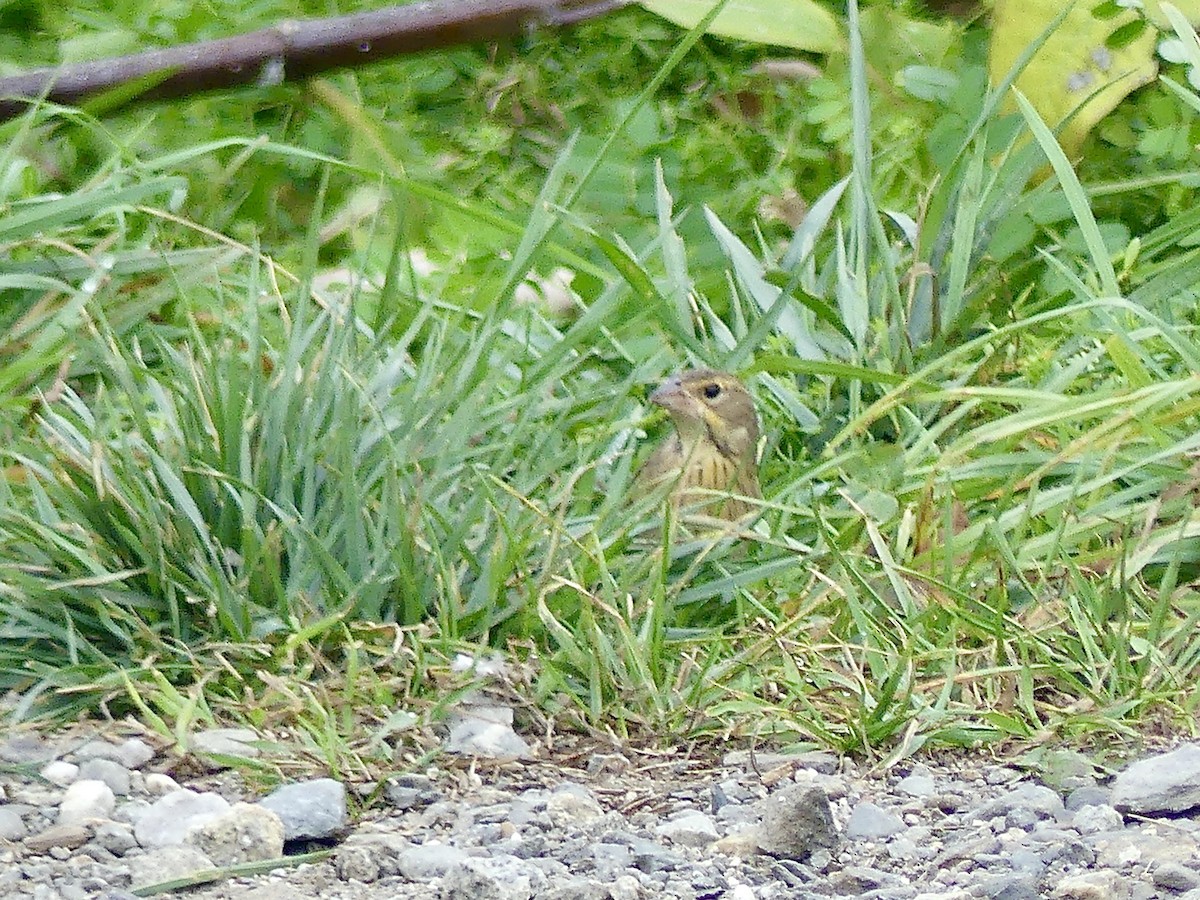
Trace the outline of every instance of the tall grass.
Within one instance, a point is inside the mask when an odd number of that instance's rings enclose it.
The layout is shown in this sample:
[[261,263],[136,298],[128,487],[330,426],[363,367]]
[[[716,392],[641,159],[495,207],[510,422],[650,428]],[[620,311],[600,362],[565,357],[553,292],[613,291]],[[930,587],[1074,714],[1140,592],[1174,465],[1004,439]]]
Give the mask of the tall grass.
[[[293,279],[253,244],[219,258],[164,257],[153,297],[172,311],[174,330],[119,320],[117,298],[130,281],[62,270],[51,286],[7,260],[13,285],[51,297],[7,321],[6,402],[27,414],[10,427],[0,491],[0,677],[16,715],[76,711],[108,702],[182,735],[194,718],[269,717],[296,723],[329,766],[356,765],[337,746],[367,720],[387,734],[407,728],[396,707],[437,711],[470,682],[448,663],[456,652],[506,654],[517,689],[547,721],[621,734],[765,736],[901,757],[928,745],[1126,732],[1149,714],[1191,727],[1198,664],[1193,454],[1200,364],[1184,290],[1196,283],[1196,252],[1180,245],[1196,224],[1168,223],[1119,248],[1045,127],[1021,101],[1016,120],[989,94],[923,212],[885,208],[873,192],[868,80],[857,41],[852,41],[853,169],[817,199],[785,248],[742,237],[750,228],[676,205],[662,166],[653,171],[656,234],[635,246],[580,218],[576,201],[614,142],[590,157],[568,142],[523,226],[382,166],[384,190],[438,204],[510,251],[467,288],[449,271],[420,273],[402,231],[382,216],[372,225],[368,272],[344,272],[345,289],[325,289],[320,203]],[[762,513],[745,533],[672,542],[658,505],[629,491],[636,465],[665,424],[645,406],[645,388],[687,362],[731,367],[749,378],[765,422]],[[29,205],[39,227],[77,240],[77,212],[110,237],[113,273],[148,254],[141,227],[165,217],[143,203],[175,182],[140,169],[98,192]],[[513,298],[529,272],[577,261],[596,285],[568,316]],[[700,216],[728,263],[722,294],[699,290],[683,228]],[[992,254],[1008,226],[1052,207],[1071,217],[1029,237],[1036,249],[1010,266]],[[30,342],[32,316],[67,324]],[[15,388],[53,382],[31,406]],[[364,753],[390,753],[381,740],[360,743]],[[258,152],[314,154],[273,144]],[[11,241],[32,235],[18,218]],[[1048,161],[1053,178],[1029,181]]]

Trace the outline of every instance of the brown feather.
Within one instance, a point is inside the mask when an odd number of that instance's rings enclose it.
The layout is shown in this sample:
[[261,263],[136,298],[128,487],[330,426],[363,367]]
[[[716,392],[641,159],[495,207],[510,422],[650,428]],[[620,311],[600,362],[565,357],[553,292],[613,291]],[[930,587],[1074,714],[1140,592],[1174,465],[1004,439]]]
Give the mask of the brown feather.
[[668,379],[651,396],[651,401],[667,409],[676,432],[656,448],[637,475],[638,486],[644,490],[667,481],[674,481],[670,497],[673,506],[685,510],[735,521],[753,511],[756,506],[736,496],[716,497],[706,492],[715,491],[756,499],[761,497],[757,468],[758,421],[752,397],[737,379],[726,373],[703,369],[683,372]]

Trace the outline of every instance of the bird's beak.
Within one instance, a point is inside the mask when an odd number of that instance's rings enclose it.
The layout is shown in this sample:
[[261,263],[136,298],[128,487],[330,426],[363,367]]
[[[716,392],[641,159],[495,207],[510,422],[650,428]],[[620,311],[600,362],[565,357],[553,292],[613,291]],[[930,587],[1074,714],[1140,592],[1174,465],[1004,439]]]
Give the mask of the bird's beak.
[[663,408],[671,413],[694,414],[695,401],[683,388],[680,380],[677,376],[668,379],[653,392],[649,397],[650,402]]
[[681,387],[680,380],[676,377],[672,377],[665,381],[655,390],[648,397],[650,402],[660,406],[667,407],[683,393]]

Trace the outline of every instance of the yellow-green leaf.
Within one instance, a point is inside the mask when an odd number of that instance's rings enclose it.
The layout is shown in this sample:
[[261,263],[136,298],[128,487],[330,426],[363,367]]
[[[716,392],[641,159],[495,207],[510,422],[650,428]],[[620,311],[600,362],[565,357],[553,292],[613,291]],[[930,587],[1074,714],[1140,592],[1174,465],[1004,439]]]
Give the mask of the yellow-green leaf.
[[[720,36],[814,52],[826,53],[844,49],[844,39],[836,19],[830,12],[811,0],[729,0],[708,29],[709,33]],[[641,5],[648,10],[684,28],[693,28],[712,8],[715,0],[642,0]]]
[[[1015,82],[1049,126],[1055,127],[1086,101],[1059,135],[1060,141],[1068,157],[1076,154],[1088,132],[1130,92],[1152,80],[1158,70],[1154,52],[1156,32],[1150,28],[1137,29],[1138,13],[1122,8],[1114,16],[1112,6],[1078,1]],[[993,82],[999,82],[1026,48],[1033,43],[1062,10],[1061,0],[997,0],[993,14],[993,27],[989,66]]]

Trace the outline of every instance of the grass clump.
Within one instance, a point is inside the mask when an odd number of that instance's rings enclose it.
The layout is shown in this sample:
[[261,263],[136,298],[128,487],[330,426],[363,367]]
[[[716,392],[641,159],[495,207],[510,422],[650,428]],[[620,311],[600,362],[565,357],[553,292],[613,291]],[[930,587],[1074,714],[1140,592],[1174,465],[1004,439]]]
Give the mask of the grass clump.
[[[79,259],[104,246],[106,279],[83,267],[34,283],[32,220],[11,225],[7,272],[23,303],[5,322],[6,477],[0,481],[0,676],[15,715],[129,707],[167,733],[231,715],[297,730],[312,755],[338,771],[357,770],[472,685],[456,656],[500,653],[539,728],[568,723],[621,736],[765,736],[901,757],[926,745],[1128,734],[1153,716],[1191,728],[1197,668],[1193,451],[1200,357],[1194,343],[1192,220],[1163,222],[1137,236],[1095,216],[1093,200],[1027,103],[1002,116],[996,93],[954,113],[936,184],[901,186],[897,149],[875,152],[864,50],[851,44],[847,171],[831,176],[785,242],[680,202],[669,164],[638,168],[652,199],[641,227],[612,236],[588,203],[645,105],[685,62],[693,33],[627,108],[611,138],[568,141],[550,166],[526,219],[400,171],[389,156],[351,163],[277,140],[244,151],[314,165],[319,187],[306,237],[281,262],[255,244],[217,235],[159,205],[175,165],[208,164],[234,145],[221,142],[122,168],[84,193],[27,204]],[[662,424],[644,404],[645,388],[688,361],[733,369],[750,379],[765,423],[762,512],[745,534],[671,543],[656,504],[629,496],[633,471]],[[370,192],[396,202],[345,225],[338,183],[376,169]],[[402,212],[411,203],[436,208],[428,243],[413,245]],[[562,308],[550,308],[545,273],[564,265],[575,271]],[[333,220],[357,246],[347,255],[326,240]],[[1138,193],[1133,181],[1105,185],[1106,196]],[[131,317],[122,299],[132,291],[143,306]]]

